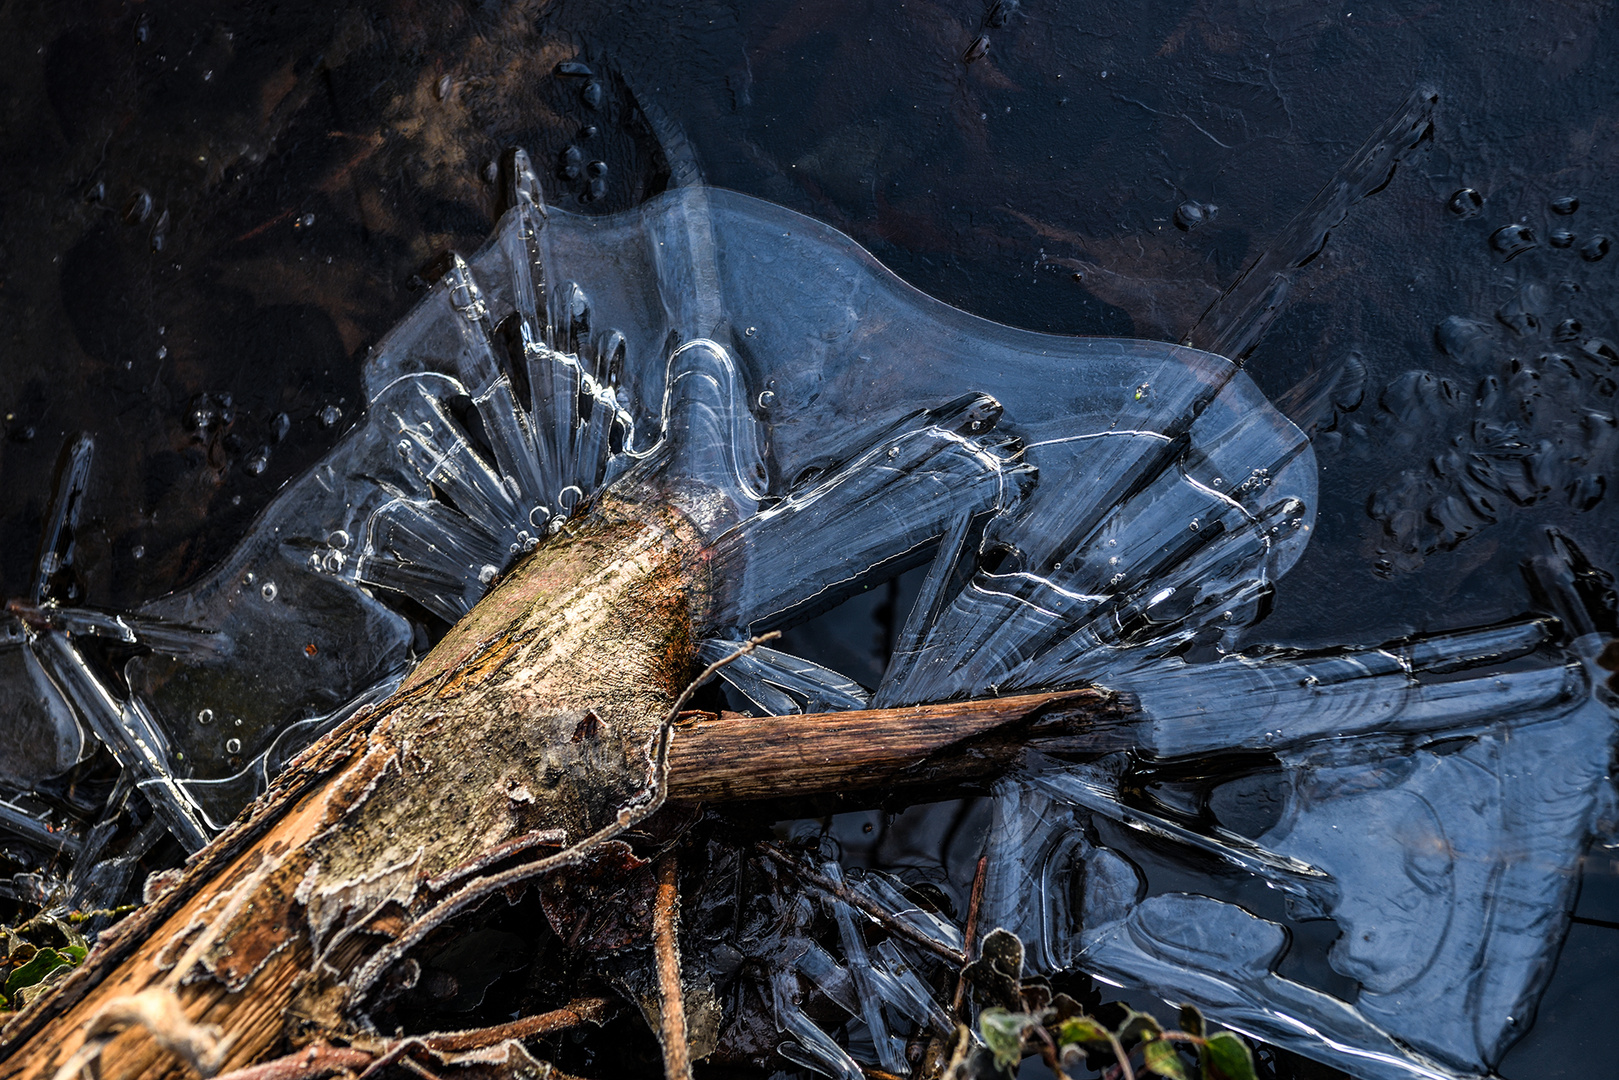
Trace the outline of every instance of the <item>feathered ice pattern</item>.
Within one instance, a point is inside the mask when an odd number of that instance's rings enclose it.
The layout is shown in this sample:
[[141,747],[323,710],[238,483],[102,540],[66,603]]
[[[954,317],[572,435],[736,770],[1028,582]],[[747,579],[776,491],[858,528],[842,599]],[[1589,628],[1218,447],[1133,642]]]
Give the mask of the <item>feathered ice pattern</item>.
[[[29,743],[1,762],[0,824],[39,847],[94,850],[94,829],[42,818],[25,804],[28,785],[71,766],[99,738],[184,844],[203,844],[304,744],[399,683],[437,627],[463,616],[503,572],[616,482],[655,487],[703,533],[716,584],[701,657],[715,660],[746,635],[799,622],[908,567],[929,567],[889,668],[874,688],[785,653],[762,648],[722,674],[759,713],[874,708],[1095,681],[1142,706],[1097,739],[1098,759],[1007,785],[998,799],[986,917],[1019,932],[1037,971],[1077,965],[1172,998],[1197,1000],[1218,1018],[1371,1076],[1461,1076],[1489,1067],[1538,992],[1569,906],[1565,882],[1603,802],[1612,719],[1580,645],[1550,619],[1314,657],[1268,653],[1190,664],[1190,647],[1223,645],[1262,612],[1274,583],[1298,557],[1312,526],[1316,477],[1310,444],[1227,359],[1164,343],[1050,337],[990,324],[918,295],[831,228],[735,193],[684,187],[617,217],[587,219],[546,209],[524,154],[511,161],[510,207],[487,245],[452,269],[366,359],[366,416],[313,471],[286,487],[227,561],[200,583],[127,614],[62,607],[49,593],[89,471],[89,443],[70,454],[34,592],[0,648],[4,687]],[[1543,863],[1511,878],[1520,916],[1499,921],[1482,968],[1506,988],[1491,1002],[1451,995],[1462,961],[1440,958],[1427,1011],[1379,1005],[1375,991],[1354,1007],[1274,976],[1266,950],[1277,926],[1211,896],[1142,899],[1126,840],[1143,837],[1266,886],[1301,911],[1345,920],[1400,900],[1398,874],[1352,860],[1320,830],[1345,806],[1421,833],[1409,801],[1434,797],[1388,764],[1449,740],[1444,776],[1479,769],[1501,812],[1454,824],[1485,858],[1532,840]],[[904,1037],[950,1023],[899,944],[866,945],[860,911],[827,898],[841,959],[805,938],[764,975],[787,1058],[834,1076],[859,1077],[854,1050],[891,1072],[905,1072]],[[1139,800],[1130,769],[1224,752],[1268,755],[1294,785],[1289,820],[1249,834],[1184,805]],[[1224,975],[1178,977],[1199,945],[1163,940],[1165,911],[1196,905],[1241,942]],[[871,877],[849,887],[958,949],[961,934]],[[844,1008],[863,1039],[846,1047],[811,1022],[801,1003],[811,989]],[[95,636],[145,648],[124,666],[125,692],[80,647]],[[1520,778],[1555,751],[1579,760],[1549,793]],[[1447,1022],[1477,1033],[1475,1044],[1450,1045],[1434,1034]],[[1083,865],[1086,889],[1073,911],[1067,881]],[[1375,962],[1346,955],[1333,962],[1356,972]]]

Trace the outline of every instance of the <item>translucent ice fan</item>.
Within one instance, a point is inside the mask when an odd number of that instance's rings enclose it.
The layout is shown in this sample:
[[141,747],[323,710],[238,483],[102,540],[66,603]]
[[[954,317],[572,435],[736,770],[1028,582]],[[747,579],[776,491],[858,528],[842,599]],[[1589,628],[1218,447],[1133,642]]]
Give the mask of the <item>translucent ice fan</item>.
[[[293,752],[348,709],[395,686],[431,627],[458,620],[511,564],[639,461],[632,483],[654,483],[709,536],[719,593],[706,633],[716,641],[809,617],[873,580],[931,559],[935,568],[879,702],[936,700],[1011,685],[1086,680],[1122,647],[1155,655],[1244,618],[1302,548],[1314,499],[1310,446],[1226,359],[1152,342],[1051,337],[997,326],[928,299],[903,284],[841,234],[786,210],[732,193],[693,187],[669,192],[630,213],[591,219],[546,209],[524,155],[515,155],[510,207],[486,247],[453,267],[365,362],[366,416],[317,467],[281,492],[233,554],[204,580],[124,618],[127,639],[148,648],[126,664],[127,696],[81,660],[73,644],[95,614],[51,607],[27,630],[36,655],[89,727],[118,751],[193,845],[224,824]],[[772,703],[858,704],[871,692],[799,661],[765,655],[733,676]]]

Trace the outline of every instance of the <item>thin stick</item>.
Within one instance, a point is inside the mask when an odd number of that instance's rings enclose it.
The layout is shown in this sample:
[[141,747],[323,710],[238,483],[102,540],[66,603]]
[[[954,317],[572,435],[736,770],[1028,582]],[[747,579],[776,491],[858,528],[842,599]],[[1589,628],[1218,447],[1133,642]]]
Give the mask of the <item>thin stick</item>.
[[416,1061],[409,1057],[399,1059],[398,1064],[409,1071],[426,1080],[443,1080],[439,1076]]
[[663,1051],[666,1080],[690,1080],[691,1068],[677,935],[679,896],[676,854],[672,850],[659,858],[655,865],[657,883],[653,911],[653,936],[660,996],[659,1033]]
[[371,1064],[374,1056],[371,1052],[351,1047],[335,1047],[323,1042],[317,1042],[297,1052],[265,1062],[235,1070],[217,1077],[216,1080],[313,1080],[336,1073],[350,1074]]
[[1043,1060],[1054,1076],[1055,1080],[1070,1080],[1061,1066],[1057,1054],[1057,1048],[1049,1032],[1043,1024],[1038,1024],[1033,1027],[1039,1040],[1039,1052]]
[[461,1052],[493,1046],[511,1039],[521,1039],[555,1033],[588,1022],[598,1022],[605,1018],[612,1004],[609,999],[603,997],[580,998],[559,1009],[518,1019],[504,1024],[425,1036],[421,1041],[431,1050],[444,1053]]
[[1108,1032],[1108,1038],[1117,1059],[1118,1068],[1122,1071],[1123,1080],[1135,1080],[1134,1070],[1130,1062],[1129,1055],[1124,1049],[1119,1039],[1115,1034]]
[[[985,885],[989,857],[987,853],[978,860],[970,894],[969,906],[964,932],[964,956],[970,958],[976,943],[979,918]],[[964,963],[958,978],[952,1002],[951,1014],[959,1020],[963,1017],[967,982]]]
[[762,842],[756,846],[760,851],[790,870],[806,882],[861,910],[881,923],[895,935],[929,951],[958,967],[966,962],[964,954],[896,919],[879,905],[797,861],[770,843]]

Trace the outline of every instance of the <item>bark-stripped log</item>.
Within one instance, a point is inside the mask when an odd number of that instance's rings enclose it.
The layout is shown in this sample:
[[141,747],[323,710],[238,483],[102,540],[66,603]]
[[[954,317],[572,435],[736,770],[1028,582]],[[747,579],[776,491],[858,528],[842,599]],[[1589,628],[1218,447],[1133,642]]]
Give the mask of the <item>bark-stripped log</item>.
[[[692,615],[705,602],[700,545],[675,514],[612,503],[525,561],[446,637],[392,699],[327,736],[299,758],[235,824],[193,859],[168,891],[112,929],[84,967],[0,1031],[0,1078],[53,1078],[64,1065],[87,1056],[86,1035],[113,1005],[155,988],[172,993],[189,1025],[218,1026],[227,1071],[320,1040],[355,1040],[356,991],[368,961],[493,863],[531,847],[569,845],[613,829],[627,806],[652,802],[651,757],[665,718],[693,670]],[[673,734],[668,794],[697,800],[751,798],[890,783],[994,771],[1030,733],[1067,736],[1120,708],[1095,692],[1083,692],[821,717],[725,718],[683,725]],[[102,1080],[195,1075],[137,1023],[99,1047]]]

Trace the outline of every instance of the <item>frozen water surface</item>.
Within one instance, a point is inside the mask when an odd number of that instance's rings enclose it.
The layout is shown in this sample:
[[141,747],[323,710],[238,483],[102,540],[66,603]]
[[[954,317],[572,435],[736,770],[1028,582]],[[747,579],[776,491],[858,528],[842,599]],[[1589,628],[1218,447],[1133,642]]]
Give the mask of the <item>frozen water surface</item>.
[[[1540,575],[1559,615],[1351,650],[1229,652],[1309,541],[1318,490],[1313,447],[1231,360],[1192,348],[1144,341],[1046,336],[986,322],[916,293],[831,227],[747,196],[699,186],[676,188],[631,211],[593,219],[547,208],[525,156],[509,166],[511,206],[482,250],[460,258],[368,358],[365,413],[330,454],[280,493],[229,558],[196,585],[123,614],[72,607],[50,593],[92,465],[89,442],[69,454],[31,599],[18,605],[0,650],[0,686],[17,718],[0,773],[18,800],[103,743],[180,842],[195,848],[226,823],[303,744],[398,683],[440,627],[459,618],[514,564],[615,483],[658,490],[702,530],[718,583],[700,654],[710,661],[753,632],[794,625],[913,567],[927,568],[889,666],[874,687],[785,652],[762,649],[723,672],[734,691],[760,714],[883,707],[1091,682],[1120,692],[1140,708],[1095,737],[1086,761],[1039,761],[996,792],[984,924],[1016,931],[1037,974],[1072,969],[1203,1008],[1218,1021],[1369,1078],[1485,1075],[1530,1020],[1567,925],[1579,857],[1609,816],[1613,714],[1596,655],[1610,616],[1575,548],[1558,540]],[[837,933],[823,945],[808,934],[813,910],[784,911],[760,983],[789,1059],[834,1076],[860,1076],[858,1059],[903,1073],[906,1037],[950,1022],[922,975],[935,960],[896,938],[869,945],[862,911],[833,895],[823,899]],[[947,948],[961,948],[961,931],[879,876],[846,883],[835,860],[824,873]],[[0,802],[0,826],[41,847],[79,851],[92,821],[58,821]],[[1309,981],[1284,963],[1292,927],[1327,919],[1342,932]],[[802,1008],[810,987],[848,1014],[843,1043]],[[91,638],[118,644],[116,671],[80,648]]]

